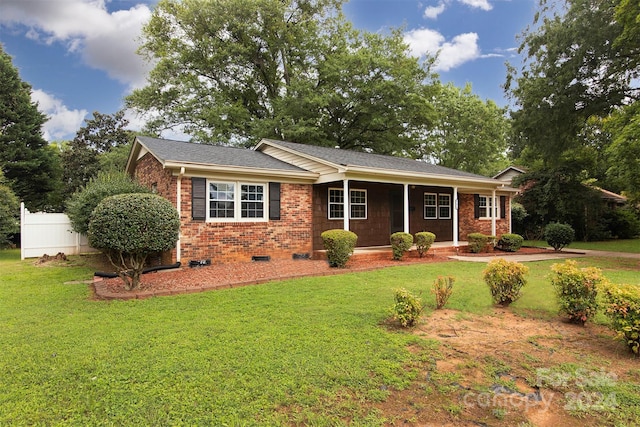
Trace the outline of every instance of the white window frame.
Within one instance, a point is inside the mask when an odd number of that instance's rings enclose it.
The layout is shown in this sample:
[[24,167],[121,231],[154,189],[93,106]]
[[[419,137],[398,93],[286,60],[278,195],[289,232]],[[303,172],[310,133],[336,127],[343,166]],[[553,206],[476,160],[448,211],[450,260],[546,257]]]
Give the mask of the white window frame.
[[[423,196],[423,218],[426,219],[438,219],[438,194],[436,193],[429,193],[425,192]],[[427,196],[433,196],[433,199],[434,203],[432,204],[427,205]],[[427,213],[427,208],[433,208],[434,210],[434,215],[432,216],[428,216]]]
[[[350,201],[349,205],[350,209],[350,219],[358,220],[358,219],[362,220],[366,220],[368,213],[368,206],[367,208],[368,200],[367,189],[350,189]],[[364,216],[354,216],[354,207],[363,205],[364,209]],[[354,193],[363,193],[364,197],[364,202],[354,202]]]
[[[437,210],[438,218],[441,219],[451,219],[452,206],[451,205],[451,194],[447,193],[439,193],[437,199],[437,205],[438,203]],[[440,214],[443,212],[440,210],[445,206],[448,210],[448,215],[444,216]],[[447,199],[447,203],[445,204],[441,204],[441,200],[440,199],[441,197],[445,197]]]
[[[206,209],[207,221],[212,222],[263,222],[268,221],[268,215],[269,209],[268,202],[269,198],[268,193],[268,184],[261,182],[228,181],[223,180],[207,179],[207,200]],[[233,217],[223,218],[211,217],[211,203],[212,201],[210,188],[211,184],[226,184],[234,186],[233,199],[234,207],[234,213]],[[243,202],[262,202],[262,217],[242,217],[242,206]],[[242,200],[242,186],[255,186],[262,187],[262,200]]]
[[[368,195],[366,189],[349,189],[350,198],[349,201],[349,218],[356,220],[366,220],[368,216]],[[331,214],[336,210],[332,210],[333,205],[343,208],[344,206],[344,191],[342,188],[332,187],[328,189],[328,220],[344,220],[344,209],[341,209],[342,215],[339,216]],[[364,206],[364,217],[353,217],[353,206]],[[353,197],[355,192],[364,192],[364,203],[353,203]],[[340,202],[332,201],[332,192],[343,195]]]
[[[479,219],[488,220],[494,218],[491,216],[492,210],[496,219],[500,217],[500,203],[495,203],[495,206],[492,207],[494,200],[493,196],[489,195],[484,195],[480,194],[478,200],[479,205],[480,203],[479,210]],[[481,206],[483,199],[485,206]]]

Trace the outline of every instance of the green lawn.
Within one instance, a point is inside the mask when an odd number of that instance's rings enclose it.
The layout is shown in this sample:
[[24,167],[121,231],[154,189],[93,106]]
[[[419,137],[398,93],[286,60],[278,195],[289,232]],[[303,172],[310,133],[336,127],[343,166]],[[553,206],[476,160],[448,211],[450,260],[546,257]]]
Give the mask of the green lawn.
[[[385,399],[390,389],[406,388],[418,375],[413,362],[438,357],[439,344],[383,325],[393,298],[393,289],[402,286],[421,295],[433,307],[430,286],[438,275],[455,275],[456,283],[448,308],[475,313],[489,313],[492,308],[489,292],[480,277],[485,264],[457,262],[394,267],[370,272],[293,280],[212,292],[129,301],[91,301],[88,285],[64,283],[91,278],[93,270],[74,257],[71,266],[33,266],[33,260],[19,261],[19,251],[0,251],[0,425],[291,425],[335,425],[349,420],[355,425],[382,425],[381,414],[371,413],[363,404]],[[512,309],[545,317],[554,315],[556,309],[547,279],[551,262],[530,262],[530,282]],[[607,275],[620,282],[638,283],[638,265],[596,258],[579,260],[581,264],[602,267]]]
[[[582,249],[593,250],[612,251],[632,253],[640,253],[640,239],[630,239],[626,240],[613,240],[598,242],[572,242],[566,249]],[[525,241],[524,246],[548,247],[549,245],[544,241],[536,241],[533,240],[529,241]]]

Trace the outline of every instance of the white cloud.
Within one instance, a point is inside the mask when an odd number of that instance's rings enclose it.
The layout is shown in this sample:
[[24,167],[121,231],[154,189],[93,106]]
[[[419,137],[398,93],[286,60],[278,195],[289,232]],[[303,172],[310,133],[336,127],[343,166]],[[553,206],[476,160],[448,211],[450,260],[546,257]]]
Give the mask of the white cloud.
[[34,89],[31,94],[31,99],[38,104],[38,110],[48,116],[48,120],[43,126],[43,135],[45,140],[50,141],[65,139],[69,139],[69,136],[75,134],[82,124],[88,112],[84,109],[80,110],[70,110],[64,105],[62,101],[47,93],[38,89]]
[[434,71],[447,71],[469,61],[476,59],[480,57],[480,50],[478,46],[478,35],[475,33],[466,33],[455,36],[451,41],[446,41],[445,37],[437,31],[425,28],[405,32],[404,38],[405,42],[409,45],[412,56],[420,57],[427,55],[438,56],[434,66]]
[[425,8],[424,14],[424,18],[435,19],[442,13],[443,13],[446,8],[446,4],[442,1],[436,6],[429,6]]
[[136,52],[141,29],[151,16],[151,10],[144,4],[135,5],[129,9],[108,13],[104,0],[68,0],[62,1],[40,0],[3,0],[3,10],[0,19],[1,24],[26,26],[25,36],[49,44],[59,42],[64,44],[69,52],[78,53],[86,64],[93,68],[105,71],[109,76],[133,88],[143,85],[147,74],[151,67]]
[[474,8],[479,8],[483,10],[488,11],[492,9],[492,5],[490,4],[488,0],[458,0],[462,3],[465,4]]

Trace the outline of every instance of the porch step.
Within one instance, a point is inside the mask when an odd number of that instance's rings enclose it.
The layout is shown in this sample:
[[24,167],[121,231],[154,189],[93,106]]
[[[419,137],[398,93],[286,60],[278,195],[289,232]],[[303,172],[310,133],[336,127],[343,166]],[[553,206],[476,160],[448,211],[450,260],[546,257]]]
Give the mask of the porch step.
[[[393,255],[390,245],[383,247],[361,248],[355,248],[352,258],[359,261],[376,260],[387,260],[392,259]],[[453,247],[455,246],[433,245],[428,251],[425,256],[432,256],[445,257],[447,256],[456,255],[464,250],[463,246]],[[313,259],[326,260],[326,251],[322,250],[313,252]],[[420,258],[415,246],[404,255],[410,258]]]

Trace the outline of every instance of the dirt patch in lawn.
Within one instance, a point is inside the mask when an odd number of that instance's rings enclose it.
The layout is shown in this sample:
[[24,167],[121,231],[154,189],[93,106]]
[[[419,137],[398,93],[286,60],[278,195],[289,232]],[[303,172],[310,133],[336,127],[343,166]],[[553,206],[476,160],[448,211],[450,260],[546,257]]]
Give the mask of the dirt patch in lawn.
[[413,368],[419,372],[417,380],[408,389],[392,392],[388,399],[375,405],[388,421],[388,425],[443,426],[606,426],[616,403],[615,395],[607,385],[614,385],[620,381],[632,381],[637,378],[639,362],[622,343],[614,340],[614,334],[603,326],[588,324],[584,327],[564,322],[560,319],[544,320],[515,315],[507,309],[497,308],[491,316],[477,316],[450,310],[437,310],[425,317],[414,330],[415,335],[441,342],[439,355],[422,355]]

